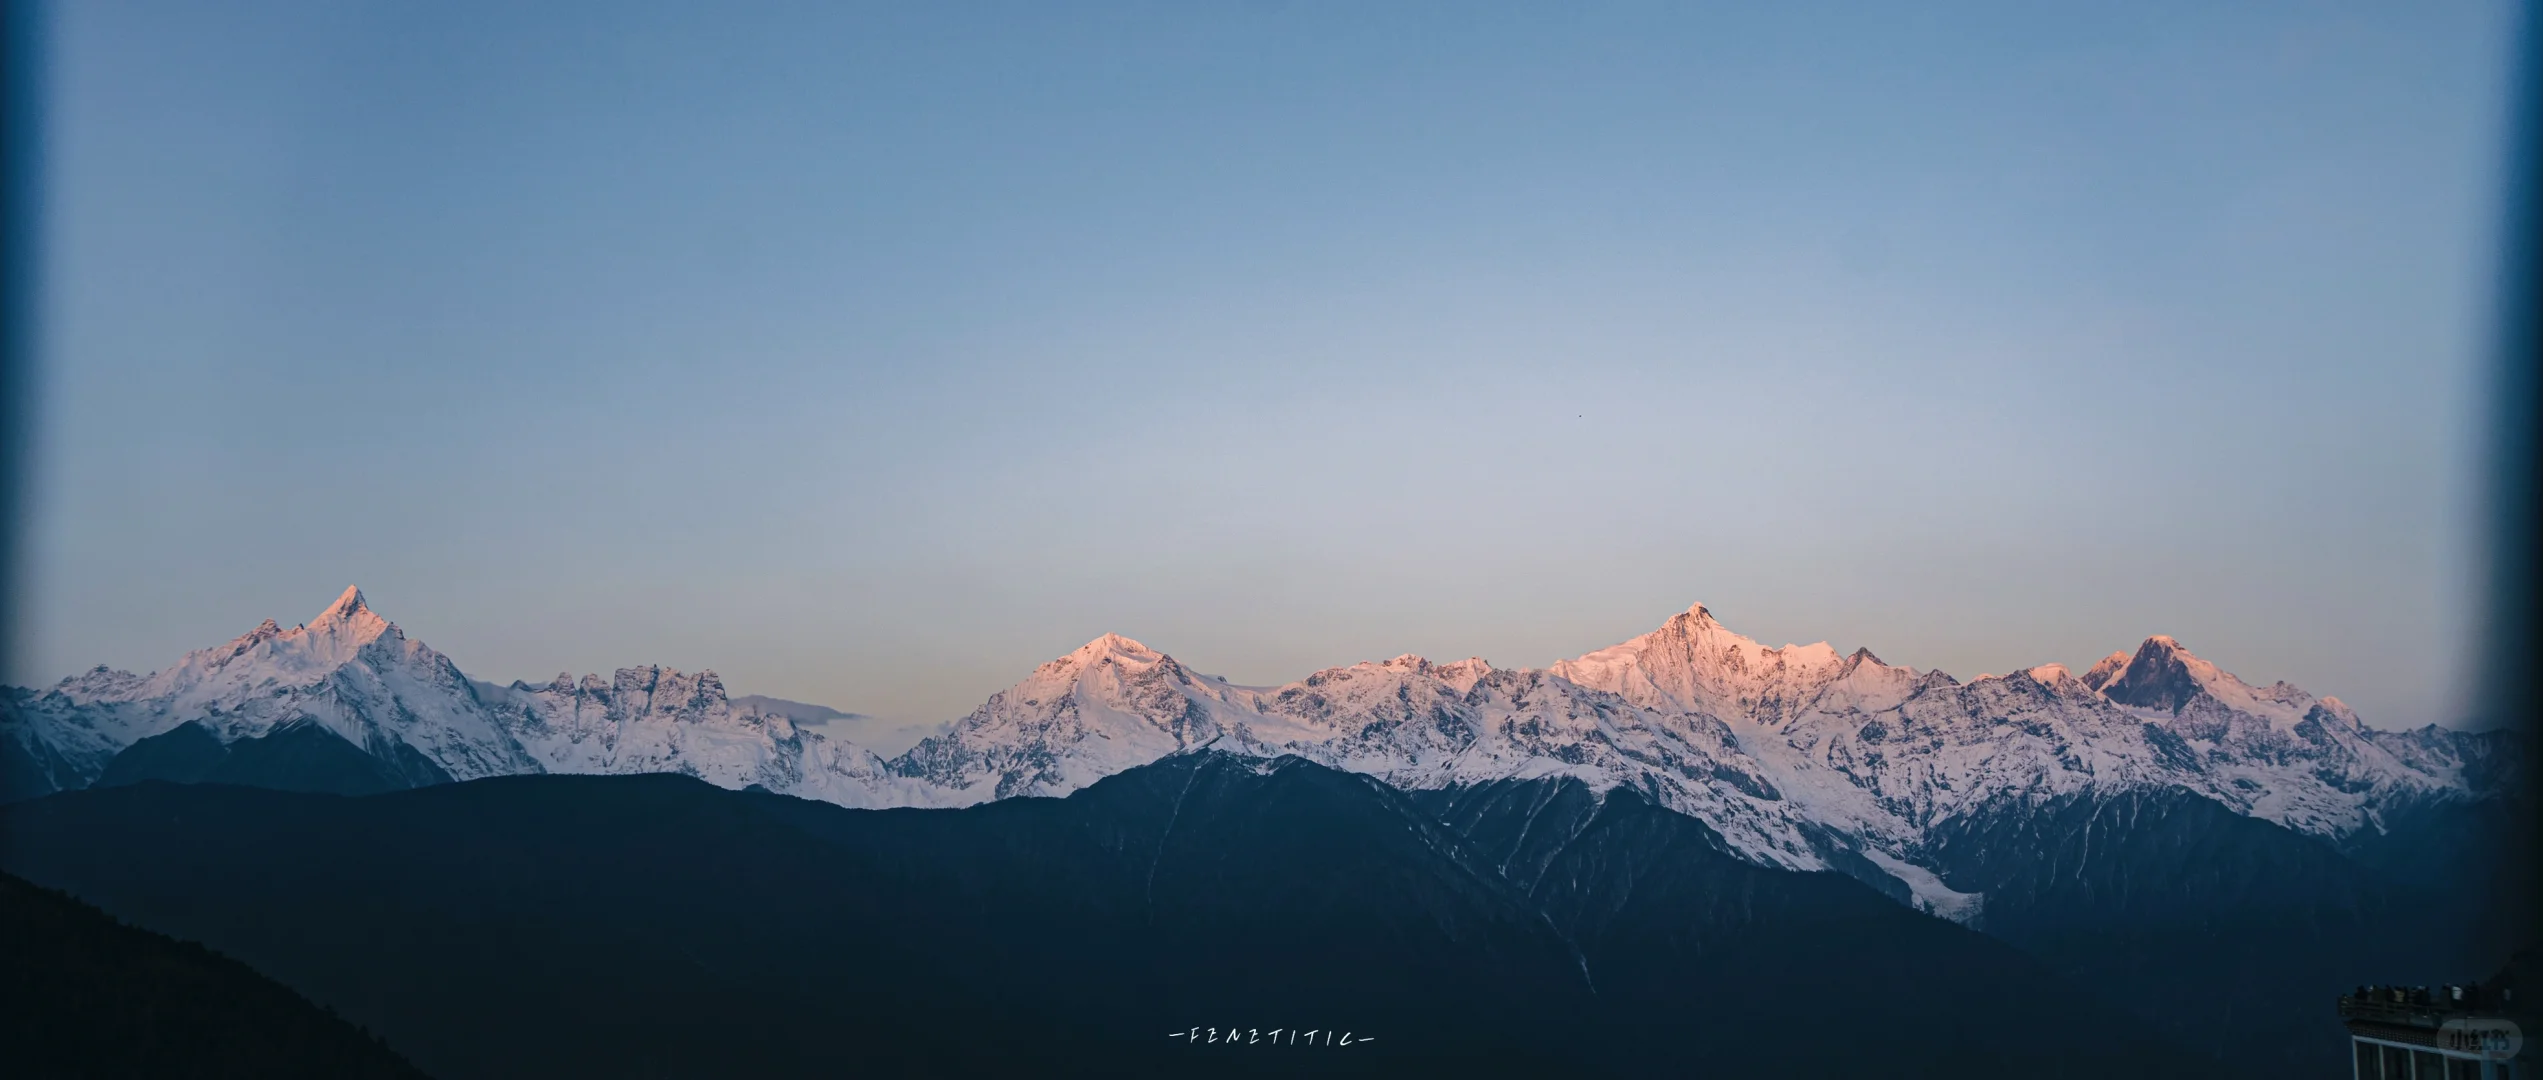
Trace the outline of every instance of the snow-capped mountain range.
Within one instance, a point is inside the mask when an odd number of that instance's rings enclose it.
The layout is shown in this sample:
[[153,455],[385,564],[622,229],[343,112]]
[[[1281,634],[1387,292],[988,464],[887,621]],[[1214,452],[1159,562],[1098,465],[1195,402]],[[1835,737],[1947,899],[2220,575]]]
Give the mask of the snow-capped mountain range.
[[2255,688],[2160,635],[2102,660],[2080,678],[2058,664],[1965,682],[1814,644],[1769,648],[1726,629],[1699,603],[1650,633],[1543,669],[1497,669],[1477,658],[1440,664],[1413,655],[1325,670],[1281,686],[1237,686],[1127,638],[1109,634],[1042,666],[950,728],[891,760],[804,726],[777,707],[735,701],[715,676],[650,666],[501,687],[470,681],[451,661],[378,616],[352,587],[310,622],[286,630],[273,621],[148,677],[98,668],[41,691],[9,689],[0,723],[0,789],[21,796],[88,785],[135,745],[191,725],[231,746],[311,723],[428,781],[524,773],[686,773],[728,788],[756,787],[854,807],[958,806],[1011,797],[1063,795],[1119,771],[1194,749],[1300,756],[1414,790],[1545,775],[1578,777],[1601,790],[1628,785],[1713,827],[1731,849],[1769,866],[1887,874],[1936,914],[1965,916],[1976,904],[1923,866],[1927,838],[1956,819],[2064,798],[2169,788],[2209,798],[2239,813],[2338,842],[2383,827],[2390,813],[2492,795],[2517,782],[2506,734],[2369,728],[2341,702],[2281,683]]

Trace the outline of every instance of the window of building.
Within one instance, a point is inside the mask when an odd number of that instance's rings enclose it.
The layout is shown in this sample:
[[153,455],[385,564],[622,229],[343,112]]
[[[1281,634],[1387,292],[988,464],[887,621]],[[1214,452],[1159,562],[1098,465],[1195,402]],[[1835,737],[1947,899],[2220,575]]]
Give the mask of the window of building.
[[2376,1075],[2383,1080],[2411,1080],[2411,1065],[2407,1050],[2397,1047],[2383,1046],[2379,1048],[2383,1066]]

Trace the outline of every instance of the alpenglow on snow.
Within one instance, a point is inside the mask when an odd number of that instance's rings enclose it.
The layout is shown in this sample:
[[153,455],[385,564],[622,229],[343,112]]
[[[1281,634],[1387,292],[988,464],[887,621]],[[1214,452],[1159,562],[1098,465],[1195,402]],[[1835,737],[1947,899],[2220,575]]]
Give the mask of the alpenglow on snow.
[[1924,858],[1931,836],[1970,815],[2155,789],[2192,793],[2243,814],[2337,842],[2380,828],[2393,808],[2490,797],[2514,781],[2507,733],[2372,729],[2343,703],[2281,683],[2255,688],[2161,635],[2105,658],[2080,677],[2056,664],[1970,681],[1883,663],[1867,649],[1842,656],[1824,643],[1770,648],[1727,630],[1699,603],[1640,637],[1538,670],[1408,656],[1323,670],[1282,686],[1243,686],[1196,672],[1142,643],[1110,633],[1045,664],[938,735],[891,760],[728,694],[716,675],[649,666],[505,687],[471,681],[448,659],[373,612],[353,587],[308,623],[286,629],[272,621],[148,677],[98,668],[43,690],[8,689],[0,710],[0,799],[160,774],[170,759],[250,758],[266,739],[336,739],[370,786],[405,786],[523,773],[674,773],[856,807],[954,807],[1007,798],[1061,796],[1125,769],[1201,748],[1264,757],[1294,755],[1412,790],[1560,775],[1606,790],[1627,785],[1712,827],[1737,854],[1766,865],[1890,876],[1927,911],[1964,918],[1980,900],[1947,887]]

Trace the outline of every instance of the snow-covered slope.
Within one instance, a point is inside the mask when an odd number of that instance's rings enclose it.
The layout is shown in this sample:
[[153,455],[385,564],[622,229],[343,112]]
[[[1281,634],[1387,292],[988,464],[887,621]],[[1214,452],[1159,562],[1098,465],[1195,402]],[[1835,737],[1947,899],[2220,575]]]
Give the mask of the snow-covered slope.
[[1604,788],[1626,783],[1652,791],[1672,805],[1706,808],[1708,821],[1764,860],[1814,866],[1806,823],[1793,816],[1736,746],[1729,728],[1708,717],[1647,709],[1617,695],[1585,688],[1547,672],[1496,670],[1478,658],[1437,665],[1415,655],[1321,671],[1280,687],[1242,686],[1191,671],[1172,658],[1129,639],[1109,634],[1039,669],[955,726],[890,763],[897,773],[933,789],[941,806],[1023,795],[1061,795],[1112,773],[1178,752],[1205,748],[1264,755],[1293,754],[1411,788],[1556,775],[1576,776]]
[[12,690],[0,722],[0,750],[34,778],[11,775],[13,795],[85,786],[128,746],[191,722],[225,743],[257,738],[296,720],[313,720],[365,752],[393,760],[406,748],[453,779],[538,772],[683,772],[729,787],[757,786],[853,805],[872,805],[901,786],[874,754],[800,728],[782,714],[731,704],[713,671],[692,676],[659,667],[621,669],[612,681],[561,675],[553,685],[499,687],[469,680],[450,660],[372,612],[359,588],[349,588],[310,622],[286,630],[270,620],[225,645],[192,653],[176,665],[147,677],[98,668],[39,692]]
[[1963,683],[1946,674],[1886,665],[1866,649],[1845,656],[1823,643],[1769,648],[1726,629],[1698,604],[1647,635],[1539,670],[1498,670],[1477,659],[1438,665],[1414,656],[1327,670],[1279,687],[1244,687],[1190,671],[1165,653],[1110,635],[1045,666],[942,735],[889,764],[940,803],[1069,792],[1101,776],[1175,752],[1200,748],[1298,755],[1414,789],[1563,773],[1604,788],[1628,784],[1715,827],[1732,846],[1763,862],[1796,867],[1877,868],[1938,914],[1973,914],[1977,898],[1948,889],[1922,860],[1936,830],[1973,816],[2154,789],[2186,791],[2252,816],[2335,841],[2377,828],[2390,808],[2489,795],[2516,778],[2500,733],[2369,729],[2344,704],[2282,684],[2256,689],[2160,636],[2102,662],[2081,678],[2057,663]]
[[1813,698],[1819,689],[1848,670],[1847,661],[1826,643],[1769,648],[1723,628],[1700,602],[1653,631],[1612,647],[1553,664],[1551,672],[1580,685],[1610,691],[1646,707],[1724,717],[1750,717],[1770,721],[1788,714]]
[[1885,664],[1866,649],[1844,656],[1824,643],[1770,648],[1726,629],[1699,603],[1646,635],[1538,670],[1499,670],[1477,658],[1438,665],[1415,655],[1324,670],[1283,686],[1243,686],[1197,672],[1140,642],[1109,634],[1044,665],[939,735],[890,760],[728,696],[716,675],[643,667],[540,684],[472,684],[447,660],[372,614],[355,589],[306,626],[285,630],[271,624],[149,677],[94,670],[41,693],[13,691],[0,734],[12,768],[62,776],[51,787],[84,784],[133,741],[194,721],[231,740],[307,715],[373,753],[408,745],[457,780],[505,772],[684,772],[730,788],[753,786],[854,806],[953,806],[1011,797],[1060,795],[1165,755],[1205,748],[1261,755],[1294,754],[1414,789],[1564,774],[1603,790],[1628,785],[1713,827],[1731,847],[1767,864],[1885,875],[1931,911],[1965,916],[1978,901],[1944,886],[1925,855],[1929,839],[1953,822],[2071,799],[2157,789],[2192,793],[2248,815],[2336,841],[2378,828],[2392,809],[2483,796],[2521,780],[2501,734],[2369,729],[2344,704],[2281,683],[2255,688],[2162,636],[2105,659],[2080,678],[2056,664],[1970,681]]
[[732,702],[714,671],[689,674],[656,666],[618,669],[611,679],[560,673],[551,683],[535,686],[520,682],[481,696],[500,725],[548,772],[617,774],[674,772],[692,775],[727,788],[757,787],[852,806],[882,805],[896,785],[880,758],[849,743],[829,739],[782,714]]
[[2105,659],[2080,679],[2055,663],[1962,684],[1944,673],[1889,667],[1864,650],[1836,663],[1825,644],[1768,649],[1724,629],[1699,604],[1654,633],[1552,669],[1586,685],[1718,717],[1738,731],[1742,746],[1793,799],[1813,804],[1808,817],[1845,831],[1909,843],[1943,821],[1993,804],[2153,786],[2185,789],[2298,831],[2337,838],[2375,825],[2379,808],[2394,801],[2484,794],[2497,777],[2471,768],[2497,738],[2429,726],[2406,733],[2369,728],[2337,698],[2317,698],[2284,682],[2256,689],[2162,636]]
[[942,792],[943,802],[959,804],[1016,796],[1064,794],[1110,774],[1184,750],[1214,743],[1269,719],[1253,706],[1251,690],[1196,675],[1171,658],[1123,636],[1108,634],[1038,668],[1023,681],[995,695],[946,734],[925,740],[892,764],[896,771]]
[[539,766],[476,701],[467,678],[446,658],[372,612],[358,588],[349,588],[311,621],[285,630],[271,619],[224,645],[191,653],[176,665],[146,677],[100,668],[64,681],[42,694],[16,692],[11,735],[22,745],[39,745],[72,765],[81,783],[94,778],[111,757],[134,742],[190,722],[202,725],[224,742],[256,737],[295,720],[314,721],[355,746],[385,756],[400,744],[411,747],[456,780],[537,770]]

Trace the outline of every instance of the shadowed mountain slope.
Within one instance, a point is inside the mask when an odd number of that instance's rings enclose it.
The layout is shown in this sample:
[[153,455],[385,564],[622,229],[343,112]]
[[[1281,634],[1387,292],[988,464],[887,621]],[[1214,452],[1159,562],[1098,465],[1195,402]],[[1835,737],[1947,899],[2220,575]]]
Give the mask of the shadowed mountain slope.
[[[1559,789],[1584,802],[1567,841],[1546,852],[1511,806],[1457,825],[1385,784],[1304,761],[1194,753],[1122,772],[1063,799],[1012,799],[970,809],[861,811],[668,776],[498,778],[355,798],[220,786],[151,783],[57,795],[0,809],[0,855],[11,869],[136,921],[234,953],[392,1039],[425,1067],[448,1075],[820,1075],[998,1069],[1189,1074],[1198,1071],[1612,1075],[1693,1068],[1779,1069],[1788,1075],[1956,1075],[1965,1068],[2134,1076],[2174,1056],[2086,1009],[2088,996],[1997,940],[1902,907],[1846,876],[1762,868],[1725,853],[1705,826],[1625,792],[1594,800],[1578,783]],[[1280,1029],[1353,1032],[1351,1047],[1256,1044]],[[1169,1037],[1196,1027],[1247,1030],[1236,1046]],[[1522,847],[1534,874],[1510,869]]]
[[144,1076],[421,1080],[419,1073],[382,1042],[247,966],[208,949],[120,923],[95,907],[11,875],[0,876],[0,1015],[0,1062],[11,1076],[25,1078]]

